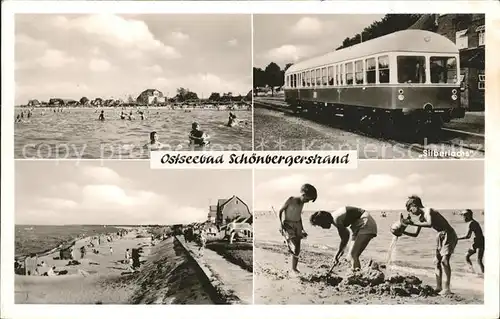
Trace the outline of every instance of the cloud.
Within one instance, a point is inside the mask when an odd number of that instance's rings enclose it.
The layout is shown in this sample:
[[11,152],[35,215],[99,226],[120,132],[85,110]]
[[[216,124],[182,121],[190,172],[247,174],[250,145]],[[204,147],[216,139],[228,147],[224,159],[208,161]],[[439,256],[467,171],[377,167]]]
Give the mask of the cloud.
[[91,60],[89,63],[89,67],[91,71],[98,72],[102,72],[107,71],[111,68],[111,64],[106,60],[102,59],[91,59]]
[[70,64],[75,62],[76,60],[75,58],[71,57],[66,53],[62,51],[54,49],[46,49],[43,54],[43,55],[37,58],[33,62],[35,63],[31,63],[28,61],[26,61],[26,68],[32,67],[36,67],[53,68],[62,68]]
[[373,174],[366,177],[358,182],[350,183],[344,186],[343,189],[346,193],[354,194],[359,193],[376,193],[385,191],[393,189],[399,185],[400,179],[391,175],[385,174]]
[[117,184],[122,180],[119,174],[110,168],[98,166],[85,166],[81,168],[81,175],[85,179],[90,180],[91,183],[98,184]]
[[37,204],[48,209],[55,210],[75,209],[78,205],[75,201],[66,199],[58,198],[37,198],[36,203],[37,201]]
[[233,47],[238,45],[238,40],[236,39],[232,39],[228,41],[228,45]]
[[73,19],[69,19],[65,17],[58,17],[53,21],[57,27],[78,32],[82,32],[90,36],[98,38],[111,46],[121,48],[132,48],[136,50],[154,52],[159,54],[165,58],[177,58],[181,57],[180,53],[174,48],[166,45],[156,38],[150,31],[146,23],[140,20],[128,19],[115,15],[90,15]]
[[179,31],[173,31],[172,33],[171,31],[170,38],[173,40],[177,42],[185,42],[189,40],[190,39],[189,35]]
[[306,37],[311,38],[309,37],[315,36],[321,33],[323,28],[322,22],[319,19],[310,17],[302,17],[292,28],[292,33],[295,35],[302,37]]
[[285,63],[295,62],[300,59],[304,57],[309,55],[310,48],[306,46],[299,46],[286,44],[279,47],[271,49],[264,56],[269,60],[280,64]]
[[145,67],[145,69],[146,71],[151,73],[158,74],[163,72],[163,68],[160,66],[156,64],[154,65],[153,65]]
[[[240,80],[230,81],[211,73],[199,73],[182,77],[178,77],[174,79],[170,79],[163,77],[158,77],[153,80],[153,85],[159,89],[165,94],[174,95],[178,87],[185,87],[201,96],[208,97],[213,92],[231,92],[235,95],[240,94],[245,95],[251,88],[245,82]],[[250,70],[249,75],[250,77]]]

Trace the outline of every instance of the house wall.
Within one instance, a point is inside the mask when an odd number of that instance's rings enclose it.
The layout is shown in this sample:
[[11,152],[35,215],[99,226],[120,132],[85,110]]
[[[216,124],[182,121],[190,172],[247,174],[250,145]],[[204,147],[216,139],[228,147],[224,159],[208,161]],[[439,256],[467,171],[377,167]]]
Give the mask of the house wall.
[[[465,51],[474,50],[485,50],[485,46],[479,46],[479,33],[475,30],[480,26],[485,26],[485,16],[482,14],[448,14],[442,15],[438,18],[438,27],[436,32],[446,37],[456,44],[456,32],[467,29],[467,48],[460,49],[461,56],[465,55]],[[461,67],[460,73],[465,77],[461,86],[465,89],[461,94],[461,102],[464,107],[470,110],[484,111],[484,89],[479,89],[479,76],[485,74],[485,64],[478,68],[465,67]]]
[[233,220],[235,218],[239,216],[244,217],[250,217],[251,215],[247,207],[244,202],[239,199],[235,197],[228,202],[222,207],[222,211],[218,215],[218,221],[225,225],[227,219]]

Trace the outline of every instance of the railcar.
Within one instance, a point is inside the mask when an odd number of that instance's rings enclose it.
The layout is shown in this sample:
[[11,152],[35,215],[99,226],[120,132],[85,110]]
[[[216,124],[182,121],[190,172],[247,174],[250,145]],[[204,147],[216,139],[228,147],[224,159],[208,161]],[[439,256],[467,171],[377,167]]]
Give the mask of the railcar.
[[298,113],[304,110],[343,117],[354,123],[370,123],[375,126],[407,129],[412,128],[419,130],[427,127],[439,128],[451,119],[464,117],[465,109],[460,105],[459,60],[459,51],[455,44],[445,37],[432,32],[420,30],[404,30],[361,43],[353,46],[301,61],[291,66],[285,73],[285,102]]

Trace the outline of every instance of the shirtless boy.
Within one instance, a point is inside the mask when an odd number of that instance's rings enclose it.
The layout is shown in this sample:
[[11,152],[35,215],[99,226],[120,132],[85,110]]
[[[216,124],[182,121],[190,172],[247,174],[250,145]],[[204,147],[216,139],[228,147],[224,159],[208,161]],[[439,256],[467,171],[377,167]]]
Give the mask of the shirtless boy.
[[297,268],[298,262],[298,256],[300,252],[300,247],[301,239],[307,237],[303,227],[301,216],[304,204],[310,201],[314,202],[317,198],[317,191],[315,187],[309,184],[305,184],[300,188],[301,195],[296,197],[289,197],[285,203],[279,211],[279,217],[281,225],[281,231],[287,239],[289,241],[293,244],[294,249],[292,257],[292,269],[295,273],[299,272]]
[[481,271],[484,275],[484,267],[483,260],[485,244],[483,232],[481,227],[477,221],[473,219],[473,213],[469,208],[461,213],[463,217],[465,222],[469,223],[469,227],[468,232],[465,236],[458,238],[458,240],[470,239],[473,234],[474,236],[473,243],[471,248],[468,251],[466,255],[466,260],[472,272],[475,272],[470,257],[477,252],[478,254],[477,262],[478,262]]
[[[441,295],[451,294],[450,286],[451,274],[450,258],[453,253],[458,241],[457,235],[455,231],[445,218],[437,211],[431,208],[424,208],[420,197],[414,195],[409,197],[406,203],[406,210],[413,215],[418,217],[420,221],[416,222],[407,219],[406,223],[417,227],[416,233],[410,233],[404,230],[403,234],[413,237],[418,237],[422,227],[435,229],[438,232],[435,261],[436,267],[436,278],[437,284],[436,291],[440,291]],[[445,278],[444,289],[442,287],[442,275],[444,269]]]
[[339,263],[339,259],[343,254],[349,240],[350,235],[347,227],[350,227],[352,233],[350,250],[349,254],[351,261],[353,272],[361,269],[359,257],[366,248],[370,241],[377,236],[377,226],[375,221],[369,213],[363,209],[350,206],[344,206],[331,213],[324,211],[315,212],[310,218],[311,225],[319,226],[325,229],[330,229],[332,225],[336,227],[341,240],[339,246],[332,269]]

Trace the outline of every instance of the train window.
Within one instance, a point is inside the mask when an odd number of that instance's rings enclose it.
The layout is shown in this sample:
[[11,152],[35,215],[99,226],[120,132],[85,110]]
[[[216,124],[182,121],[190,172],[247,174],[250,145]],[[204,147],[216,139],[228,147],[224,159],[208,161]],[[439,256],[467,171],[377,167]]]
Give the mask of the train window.
[[328,69],[328,85],[332,86],[333,84],[334,86],[334,73],[333,66],[329,66]]
[[328,85],[327,78],[327,70],[326,68],[322,68],[322,84],[323,86],[327,86]]
[[425,56],[397,56],[398,83],[426,83],[426,77]]
[[458,78],[457,77],[457,62],[455,57],[430,57],[430,71],[431,83],[457,83]]
[[321,72],[320,74],[321,70],[320,69],[316,69],[316,86],[320,86],[321,84]]
[[341,76],[340,74],[341,81],[341,85],[345,85],[345,66],[343,63],[341,66]]
[[382,56],[378,58],[378,61],[379,79],[378,83],[389,83],[390,81],[389,56]]
[[368,84],[371,84],[376,83],[376,65],[375,58],[368,58],[370,59],[366,59],[366,80]]
[[346,64],[345,64],[346,84],[348,85],[352,85],[353,83],[353,63],[348,63]]
[[364,74],[363,67],[363,61],[356,61],[355,64],[355,83],[358,84],[362,84],[364,83],[363,78],[364,77],[363,72]]
[[341,85],[340,76],[340,70],[339,65],[337,65],[335,66],[336,72],[335,71],[336,75],[335,73],[336,78],[336,85],[339,86]]

